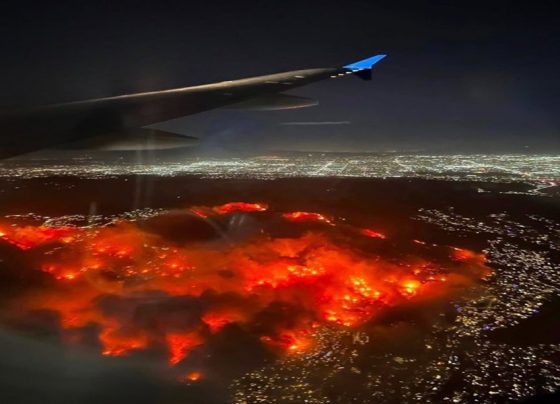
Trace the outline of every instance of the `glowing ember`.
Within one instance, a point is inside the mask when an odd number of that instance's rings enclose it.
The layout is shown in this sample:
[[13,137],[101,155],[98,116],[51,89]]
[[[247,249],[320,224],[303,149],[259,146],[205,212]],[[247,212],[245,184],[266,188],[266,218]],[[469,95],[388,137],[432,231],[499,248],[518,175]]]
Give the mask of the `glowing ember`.
[[288,351],[291,353],[299,353],[304,351],[310,347],[310,343],[308,340],[304,339],[297,339],[295,337],[287,347]]
[[200,380],[202,378],[202,374],[200,372],[196,371],[192,371],[183,376],[182,379],[184,381],[188,381],[192,382]]
[[197,216],[204,219],[208,218],[208,214],[203,211],[202,209],[196,208],[191,208],[190,211]]
[[361,230],[361,234],[366,236],[369,237],[375,238],[386,239],[386,236],[383,234],[376,231],[369,229],[365,228]]
[[478,254],[470,250],[453,247],[452,250],[452,258],[459,261],[469,261],[469,260],[478,262],[483,263],[485,262],[485,258],[484,255]]
[[293,332],[280,334],[275,336],[263,336],[260,338],[262,342],[271,347],[280,350],[289,354],[294,354],[303,352],[311,348],[312,344],[311,340],[306,336],[310,333],[306,330],[298,331],[298,335],[294,334]]
[[419,281],[415,280],[407,280],[402,283],[402,286],[406,294],[411,295],[415,294],[420,287],[421,285]]

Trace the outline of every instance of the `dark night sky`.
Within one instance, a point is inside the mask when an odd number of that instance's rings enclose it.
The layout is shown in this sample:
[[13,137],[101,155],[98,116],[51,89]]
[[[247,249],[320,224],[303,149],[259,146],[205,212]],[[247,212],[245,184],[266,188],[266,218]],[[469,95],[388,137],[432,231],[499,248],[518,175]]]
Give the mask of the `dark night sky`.
[[[409,149],[471,151],[560,151],[560,23],[560,8],[552,1],[488,1],[480,4],[470,1],[437,1],[412,3],[363,1],[282,1],[178,2],[118,2],[112,1],[78,2],[24,2],[3,6],[0,19],[0,87],[0,103],[5,106],[56,102],[183,86],[302,68],[336,66],[382,52],[390,56],[376,67],[371,83],[352,78],[323,82],[299,89],[293,93],[320,99],[320,106],[303,110],[268,113],[238,113],[214,111],[178,121],[171,126],[191,135],[206,135],[208,145],[222,144],[241,146],[252,144],[262,148],[333,150],[368,150]],[[350,121],[340,125],[283,125],[292,122]]]

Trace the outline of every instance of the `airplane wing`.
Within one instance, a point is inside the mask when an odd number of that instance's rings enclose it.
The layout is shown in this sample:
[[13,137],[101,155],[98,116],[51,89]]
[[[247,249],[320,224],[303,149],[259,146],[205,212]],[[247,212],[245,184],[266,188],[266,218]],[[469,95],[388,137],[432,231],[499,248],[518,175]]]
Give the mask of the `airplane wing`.
[[307,69],[188,87],[118,96],[52,105],[24,110],[0,113],[0,159],[60,145],[75,145],[79,148],[101,148],[105,150],[136,150],[140,149],[181,147],[192,143],[194,138],[150,129],[143,129],[144,126],[225,106],[235,106],[259,109],[276,109],[295,108],[314,104],[312,100],[280,93],[317,81],[342,77],[348,75],[356,75],[365,80],[371,79],[371,67],[386,56],[381,54],[340,67]]

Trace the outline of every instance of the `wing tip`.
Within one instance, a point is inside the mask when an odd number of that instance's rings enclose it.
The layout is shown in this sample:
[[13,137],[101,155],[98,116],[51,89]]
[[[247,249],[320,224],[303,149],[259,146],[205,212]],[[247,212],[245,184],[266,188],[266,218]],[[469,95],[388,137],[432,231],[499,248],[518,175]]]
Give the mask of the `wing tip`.
[[358,70],[371,69],[373,65],[377,63],[388,55],[384,54],[379,54],[374,56],[354,62],[350,64],[343,66],[343,68],[353,70]]

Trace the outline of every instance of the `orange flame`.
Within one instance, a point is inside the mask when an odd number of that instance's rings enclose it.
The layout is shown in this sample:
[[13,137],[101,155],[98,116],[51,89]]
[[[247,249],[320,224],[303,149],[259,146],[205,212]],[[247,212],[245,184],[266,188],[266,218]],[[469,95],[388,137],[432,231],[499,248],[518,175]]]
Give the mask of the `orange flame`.
[[247,212],[251,213],[258,212],[262,212],[268,210],[268,205],[263,203],[235,202],[231,202],[225,204],[212,207],[200,206],[191,207],[189,210],[194,214],[199,217],[203,218],[207,218],[214,215],[224,215],[229,214],[235,212]]
[[260,212],[265,211],[269,208],[266,204],[258,203],[234,202],[230,202],[232,203],[227,203],[223,205],[212,208],[214,212],[220,215],[227,214],[238,211],[247,212]]
[[287,220],[296,222],[309,221],[324,222],[330,224],[332,224],[331,220],[327,218],[323,215],[319,213],[299,211],[294,212],[285,213],[281,216]]
[[99,339],[103,346],[102,354],[106,356],[122,356],[134,350],[145,348],[148,346],[148,340],[146,336],[141,334],[135,335],[127,335],[116,330],[108,328],[100,332]]
[[22,250],[27,250],[42,244],[52,241],[59,240],[65,243],[70,243],[75,240],[72,234],[77,230],[73,227],[58,227],[36,226],[14,227],[2,226],[0,229],[0,239],[1,239],[17,247]]
[[175,365],[182,361],[194,347],[201,345],[204,342],[196,332],[188,332],[186,333],[176,333],[168,334],[166,337],[169,350],[169,357],[168,361],[170,365]]

